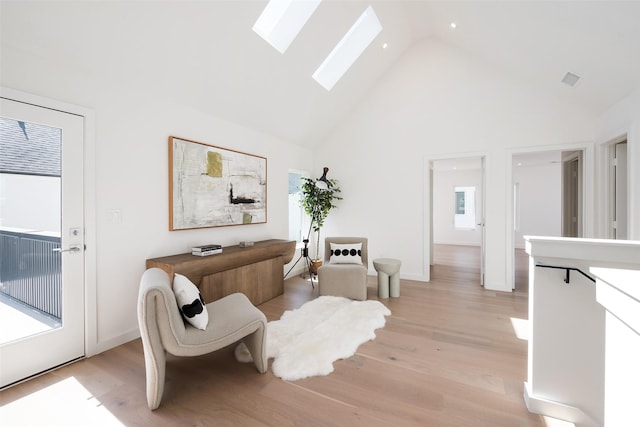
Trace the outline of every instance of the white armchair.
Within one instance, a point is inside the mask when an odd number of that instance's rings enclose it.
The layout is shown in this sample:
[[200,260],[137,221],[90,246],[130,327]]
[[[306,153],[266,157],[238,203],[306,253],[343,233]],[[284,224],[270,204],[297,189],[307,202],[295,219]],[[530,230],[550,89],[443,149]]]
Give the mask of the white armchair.
[[244,294],[236,293],[210,303],[206,305],[210,320],[205,330],[198,329],[183,320],[171,284],[171,278],[163,269],[151,268],[144,272],[140,283],[138,303],[138,318],[144,353],[146,372],[146,388],[148,407],[153,410],[158,408],[162,399],[164,387],[166,363],[166,352],[179,356],[197,356],[209,353],[227,346],[242,339],[252,356],[257,370],[261,373],[265,373],[268,367],[266,348],[266,335],[267,320],[264,314],[254,306]]

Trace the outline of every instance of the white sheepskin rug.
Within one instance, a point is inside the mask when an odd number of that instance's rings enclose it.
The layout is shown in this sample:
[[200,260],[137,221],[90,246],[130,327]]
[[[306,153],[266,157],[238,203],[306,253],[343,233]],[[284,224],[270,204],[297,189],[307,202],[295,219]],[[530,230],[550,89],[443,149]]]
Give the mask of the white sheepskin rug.
[[[313,376],[325,376],[333,371],[333,362],[339,359],[345,359],[353,356],[360,345],[376,338],[374,330],[384,327],[386,321],[385,317],[391,314],[390,310],[378,301],[371,300],[363,301],[355,301],[343,297],[323,296],[306,303],[298,309],[285,311],[280,320],[269,322],[267,326],[267,358],[274,358],[272,369],[275,376],[291,381]],[[252,358],[245,345],[241,343],[235,349],[236,359],[241,362],[251,362]]]

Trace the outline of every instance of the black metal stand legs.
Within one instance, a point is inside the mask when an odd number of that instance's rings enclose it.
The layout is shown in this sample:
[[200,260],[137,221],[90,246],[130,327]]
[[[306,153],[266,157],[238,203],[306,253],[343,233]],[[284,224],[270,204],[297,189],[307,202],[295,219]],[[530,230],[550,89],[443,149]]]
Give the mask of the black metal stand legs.
[[309,240],[304,238],[303,242],[305,247],[301,249],[301,254],[300,256],[289,270],[284,276],[285,280],[289,274],[298,263],[298,262],[304,258],[305,268],[310,278],[312,288],[315,288],[314,283],[313,273],[311,271],[311,261],[308,254],[308,246]]

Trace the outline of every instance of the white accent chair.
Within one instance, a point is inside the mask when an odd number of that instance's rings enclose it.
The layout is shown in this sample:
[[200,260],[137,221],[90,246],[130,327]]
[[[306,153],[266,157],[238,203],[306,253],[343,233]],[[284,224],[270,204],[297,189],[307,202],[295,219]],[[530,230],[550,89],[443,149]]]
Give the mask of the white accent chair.
[[[367,247],[368,239],[361,237],[327,237],[325,240],[325,245],[323,265],[318,270],[318,275],[319,295],[325,295],[340,296],[356,300],[367,300],[367,286],[368,256]],[[356,264],[333,264],[330,262],[331,252],[331,243],[338,244],[362,243],[361,251],[362,265]]]
[[157,409],[161,402],[164,388],[166,364],[166,352],[179,356],[198,356],[215,351],[241,340],[244,342],[252,356],[257,370],[261,373],[266,373],[268,366],[266,347],[266,336],[267,320],[264,314],[252,304],[244,294],[236,293],[206,304],[210,322],[205,330],[197,329],[182,319],[171,284],[171,278],[163,269],[151,268],[144,272],[140,284],[138,302],[138,319],[145,359],[147,404],[151,410]]

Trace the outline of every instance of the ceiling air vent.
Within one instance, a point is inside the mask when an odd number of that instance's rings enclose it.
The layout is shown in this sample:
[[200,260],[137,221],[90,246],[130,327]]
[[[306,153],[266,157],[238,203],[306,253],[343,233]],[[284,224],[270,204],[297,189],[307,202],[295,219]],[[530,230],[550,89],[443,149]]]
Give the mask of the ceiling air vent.
[[574,87],[578,82],[581,77],[573,73],[569,72],[567,72],[561,81],[563,83],[569,86]]

